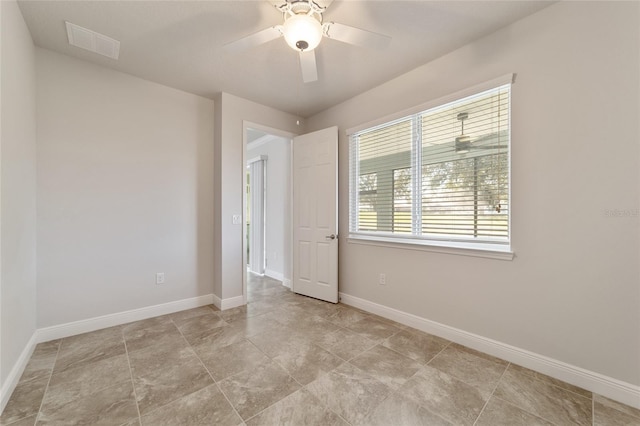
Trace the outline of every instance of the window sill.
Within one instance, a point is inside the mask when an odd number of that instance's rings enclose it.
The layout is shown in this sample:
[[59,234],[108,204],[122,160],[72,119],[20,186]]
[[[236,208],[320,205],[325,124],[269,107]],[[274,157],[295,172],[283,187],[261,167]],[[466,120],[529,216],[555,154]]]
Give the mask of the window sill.
[[410,250],[414,250],[432,252],[494,259],[510,261],[515,257],[515,254],[509,247],[489,244],[475,244],[452,242],[450,241],[444,242],[417,240],[409,240],[390,237],[351,235],[347,239],[348,243]]

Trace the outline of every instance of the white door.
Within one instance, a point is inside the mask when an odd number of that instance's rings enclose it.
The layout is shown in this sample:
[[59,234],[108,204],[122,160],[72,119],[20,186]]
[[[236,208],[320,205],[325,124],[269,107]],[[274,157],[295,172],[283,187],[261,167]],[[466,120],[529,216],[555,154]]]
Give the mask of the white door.
[[335,303],[338,301],[337,177],[337,155],[338,133],[337,126],[322,130],[293,138],[293,271],[292,289],[296,293]]

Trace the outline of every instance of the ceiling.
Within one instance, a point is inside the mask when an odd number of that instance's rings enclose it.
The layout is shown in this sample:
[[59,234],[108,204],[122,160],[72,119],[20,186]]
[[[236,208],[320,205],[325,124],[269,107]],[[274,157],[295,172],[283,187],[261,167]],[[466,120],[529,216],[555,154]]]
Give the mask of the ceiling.
[[[380,51],[355,46],[324,38],[316,51],[319,81],[306,84],[302,82],[298,55],[281,38],[237,54],[223,50],[225,44],[268,27],[282,23],[282,15],[274,6],[279,0],[242,1],[45,1],[21,0],[19,6],[36,45],[185,91],[210,98],[222,91],[304,117],[310,116],[376,86],[550,5],[549,1],[338,1],[317,1],[322,5],[328,5],[324,19],[392,36],[390,46]],[[65,20],[121,41],[118,61],[68,45]]]

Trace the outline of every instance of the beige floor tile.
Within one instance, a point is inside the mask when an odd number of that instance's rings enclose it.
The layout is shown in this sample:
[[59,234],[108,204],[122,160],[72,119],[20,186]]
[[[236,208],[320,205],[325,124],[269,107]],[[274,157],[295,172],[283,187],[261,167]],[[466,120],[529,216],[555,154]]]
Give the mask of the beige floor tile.
[[214,383],[202,365],[197,360],[193,360],[184,364],[175,366],[145,376],[133,378],[136,391],[137,401],[141,415],[145,414],[178,398],[196,391]]
[[433,359],[429,362],[429,366],[436,368],[477,388],[482,392],[485,399],[489,398],[493,392],[498,382],[508,365],[508,362],[499,359],[457,344],[451,344],[442,351]]
[[636,408],[614,401],[610,399],[597,394],[593,394],[594,402],[605,408],[616,409],[614,410],[620,411],[632,417],[640,418],[640,409]]
[[281,367],[270,361],[248,371],[242,372],[223,380],[217,384],[243,419],[249,419],[271,405],[298,390],[300,386]]
[[380,345],[378,345],[352,359],[350,363],[372,375],[372,376],[393,389],[396,390],[417,372],[421,368],[421,364],[411,359]]
[[285,287],[281,285],[277,286],[260,289],[252,291],[248,294],[248,300],[249,302],[268,299],[275,299],[274,301],[278,302],[281,300],[279,298],[286,295],[290,295],[291,291]]
[[157,345],[147,346],[139,350],[128,353],[130,366],[133,376],[143,376],[171,366],[180,362],[184,359],[189,358],[193,356],[193,350],[184,339],[180,340],[176,339],[167,344],[162,343]]
[[325,302],[321,302],[316,299],[309,298],[302,296],[298,296],[296,302],[296,308],[304,312],[308,316],[316,316],[326,318],[334,314],[341,309],[339,305],[331,303]]
[[543,419],[525,411],[496,397],[490,399],[476,423],[475,426],[494,426],[498,425],[521,426],[553,426],[553,424]]
[[335,312],[327,316],[326,319],[340,327],[347,327],[370,316],[360,312],[353,309],[341,306],[338,306]]
[[421,370],[405,383],[398,391],[400,395],[410,399],[435,414],[455,424],[464,425],[473,425],[485,404],[486,400],[481,394],[479,390],[439,370],[425,365]]
[[281,328],[272,329],[252,336],[248,338],[251,342],[269,357],[274,357],[291,347],[292,348],[306,344],[312,343],[312,341],[304,336],[294,332],[292,328],[283,327]]
[[53,372],[58,373],[73,368],[126,353],[121,327],[114,327],[63,339],[61,345],[56,361]]
[[250,304],[246,304],[248,305],[243,305],[235,308],[223,310],[224,311],[219,312],[220,317],[224,320],[228,322],[232,322],[241,319],[245,319],[249,317],[258,315],[259,313],[249,308]]
[[242,424],[242,420],[215,384],[213,384],[198,391],[185,396],[142,416],[142,425],[147,426],[203,426],[207,425],[226,426],[234,426]]
[[232,322],[224,326],[201,332],[188,334],[184,336],[189,343],[191,345],[198,350],[198,353],[204,353],[214,351],[229,345],[245,340],[246,336],[246,326],[243,324],[236,324]]
[[261,315],[244,319],[239,319],[233,322],[233,325],[243,332],[243,335],[248,337],[275,329],[282,328],[282,324],[272,317],[272,316],[268,314],[266,315]]
[[[34,416],[27,417],[10,424],[10,426],[33,426],[35,425],[37,416],[33,415]],[[5,423],[0,422],[0,425],[5,425]]]
[[345,360],[349,360],[365,351],[374,347],[377,343],[355,332],[343,328],[327,335],[316,342],[321,347],[329,351]]
[[199,333],[204,332],[227,325],[225,321],[220,318],[219,314],[210,311],[210,313],[187,318],[179,319],[178,320],[174,319],[173,322],[183,334]]
[[173,322],[177,324],[182,321],[202,315],[211,314],[209,313],[215,312],[219,313],[220,311],[213,305],[206,305],[200,307],[181,311],[168,315]]
[[175,314],[168,314],[149,318],[124,324],[122,327],[122,331],[125,338],[129,335],[135,332],[157,327],[158,326],[167,324],[172,322],[172,316]]
[[543,374],[517,365],[512,363],[509,368],[513,371],[517,371],[520,373],[528,375],[540,381],[568,390],[572,392],[588,398],[592,398],[592,393],[589,391]]
[[290,325],[290,328],[296,333],[314,342],[318,342],[323,340],[330,334],[339,329],[339,327],[318,316],[311,316],[300,321],[295,324]]
[[246,305],[247,311],[248,316],[254,316],[259,315],[270,312],[272,309],[276,308],[279,304],[277,300],[271,299],[262,300],[251,302]]
[[62,340],[55,340],[49,342],[41,343],[36,346],[32,355],[20,379],[22,381],[37,379],[45,377],[49,377],[53,369],[58,353],[61,341]]
[[305,387],[309,391],[330,409],[352,424],[359,424],[391,393],[391,389],[365,372],[352,365],[345,363],[336,369],[312,382]]
[[246,422],[247,426],[271,426],[275,425],[286,426],[350,426],[344,420],[324,406],[312,395],[308,391],[301,389],[271,406]]
[[17,421],[37,414],[40,408],[49,377],[45,378],[19,382],[8,401],[0,418],[0,424],[10,424]]
[[282,282],[267,276],[262,276],[252,273],[247,273],[247,286],[248,292],[264,289],[278,287],[283,287]]
[[97,425],[111,426],[123,424],[138,417],[132,385],[130,380],[123,383],[104,389],[51,410],[43,409],[38,418],[37,425]]
[[305,385],[336,368],[344,362],[342,359],[314,344],[304,344],[296,346],[287,346],[287,350],[281,352],[272,359],[282,367],[300,384]]
[[426,333],[411,329],[406,329],[400,331],[383,342],[384,346],[421,363],[426,364],[449,344],[449,341]]
[[594,395],[594,426],[640,426],[640,410],[616,402],[598,395]]
[[138,351],[129,354],[138,405],[141,415],[145,414],[174,400],[194,392],[214,383],[209,374],[189,345],[169,347],[161,344],[147,347]]
[[182,336],[176,325],[172,322],[168,316],[163,316],[126,325],[123,330],[124,339],[125,339],[128,352],[133,352],[151,345],[168,344],[175,340],[182,340]]
[[551,384],[546,381],[536,379],[531,375],[522,372],[519,368],[515,369],[510,365],[500,381],[494,393],[495,396],[508,402],[528,412],[533,413],[555,424],[565,424],[572,423],[582,425],[590,425],[592,421],[592,400]]
[[376,407],[372,413],[366,419],[363,424],[370,426],[448,426],[452,424],[431,412],[430,412],[418,404],[397,394],[393,394],[386,399],[383,403]]
[[102,360],[82,365],[53,375],[49,383],[43,402],[43,409],[50,411],[55,409],[76,399],[84,397],[108,387],[131,380],[128,357],[124,354]]
[[367,317],[350,325],[347,328],[364,336],[372,340],[381,342],[399,332],[401,330],[386,321],[382,321],[374,317]]
[[219,381],[233,375],[247,370],[251,370],[268,361],[268,357],[247,340],[242,341],[229,345],[214,351],[207,351],[200,353],[196,347],[196,352],[215,380]]
[[122,340],[122,332],[123,326],[116,326],[107,328],[72,336],[61,339],[61,352],[72,349],[92,343],[111,340]]
[[304,309],[304,308],[297,304],[291,305],[284,305],[279,307],[273,311],[264,315],[270,318],[287,327],[295,326],[299,322],[303,321],[310,316],[309,312]]

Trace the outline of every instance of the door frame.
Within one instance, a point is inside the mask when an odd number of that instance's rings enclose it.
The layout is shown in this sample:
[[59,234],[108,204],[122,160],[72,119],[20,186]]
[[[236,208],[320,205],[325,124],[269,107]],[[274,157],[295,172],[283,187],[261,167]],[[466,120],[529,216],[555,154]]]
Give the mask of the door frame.
[[[243,120],[243,138],[242,161],[242,169],[243,173],[242,182],[242,226],[242,273],[243,299],[245,306],[247,302],[247,237],[246,222],[247,224],[246,209],[247,199],[246,188],[248,183],[246,169],[248,159],[247,150],[247,130],[252,129],[259,130],[271,135],[289,139],[289,167],[290,177],[292,172],[293,152],[293,139],[297,134],[274,128],[246,120]],[[290,220],[289,245],[289,252],[285,254],[288,260],[288,272],[289,280],[291,280],[293,275],[293,261],[292,256],[293,234],[293,222]],[[288,191],[290,199],[289,213],[291,219],[293,216],[293,182],[290,178]],[[287,285],[287,283],[283,281],[283,285]],[[289,288],[291,285],[291,281],[289,281]]]

